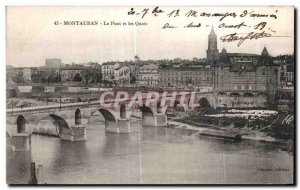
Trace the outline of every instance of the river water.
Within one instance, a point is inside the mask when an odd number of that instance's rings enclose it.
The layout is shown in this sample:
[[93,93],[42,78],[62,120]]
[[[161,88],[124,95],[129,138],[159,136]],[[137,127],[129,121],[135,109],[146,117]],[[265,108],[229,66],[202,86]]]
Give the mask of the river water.
[[282,151],[279,144],[247,140],[238,142],[206,137],[200,137],[196,132],[184,129],[179,129],[160,127],[143,127],[137,122],[132,123],[131,134],[119,134],[105,133],[104,123],[96,122],[87,127],[87,140],[83,142],[72,142],[60,140],[59,138],[36,135],[32,135],[32,147],[31,152],[13,152],[10,148],[10,141],[7,137],[7,184],[27,184],[30,177],[30,162],[34,161],[38,165],[43,165],[45,183],[50,184],[165,184],[265,184],[273,183],[288,184],[293,182],[293,156],[286,151]]

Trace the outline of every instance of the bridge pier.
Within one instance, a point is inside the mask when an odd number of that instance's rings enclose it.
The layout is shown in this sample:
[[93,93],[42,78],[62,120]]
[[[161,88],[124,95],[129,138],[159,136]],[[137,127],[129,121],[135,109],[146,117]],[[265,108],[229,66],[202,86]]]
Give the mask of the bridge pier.
[[143,126],[166,126],[167,124],[167,118],[166,114],[162,113],[154,113],[153,115],[147,114],[143,114],[142,118],[142,122]]
[[22,133],[17,133],[19,134],[15,134],[11,136],[11,140],[12,148],[13,151],[30,151],[31,149],[31,136],[30,134]]
[[119,118],[121,119],[117,119],[117,121],[119,128],[119,133],[130,133],[130,119],[128,118]]
[[120,118],[118,119],[116,120],[118,121],[105,121],[105,126],[106,132],[113,133],[129,133],[130,131],[130,119],[128,118]]
[[70,129],[71,133],[61,133],[60,135],[60,139],[64,140],[73,141],[85,141],[86,139],[86,125],[81,124],[79,125],[75,125],[70,127]]

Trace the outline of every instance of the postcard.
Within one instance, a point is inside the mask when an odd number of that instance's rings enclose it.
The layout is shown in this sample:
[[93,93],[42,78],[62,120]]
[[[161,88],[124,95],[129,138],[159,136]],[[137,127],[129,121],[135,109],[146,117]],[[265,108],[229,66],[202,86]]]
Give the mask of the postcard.
[[184,6],[132,6],[6,6],[6,144],[7,184],[40,185],[106,184],[115,185],[177,185],[291,185],[295,184],[295,79],[295,8],[291,6],[216,7]]

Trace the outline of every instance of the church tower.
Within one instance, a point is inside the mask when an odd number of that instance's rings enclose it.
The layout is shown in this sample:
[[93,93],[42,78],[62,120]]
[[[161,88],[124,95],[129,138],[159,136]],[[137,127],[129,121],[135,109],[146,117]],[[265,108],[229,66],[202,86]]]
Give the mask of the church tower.
[[211,64],[210,65],[214,64],[217,59],[218,59],[219,55],[219,50],[217,48],[217,37],[214,31],[214,28],[212,27],[211,31],[208,37],[208,41],[207,58],[207,64]]

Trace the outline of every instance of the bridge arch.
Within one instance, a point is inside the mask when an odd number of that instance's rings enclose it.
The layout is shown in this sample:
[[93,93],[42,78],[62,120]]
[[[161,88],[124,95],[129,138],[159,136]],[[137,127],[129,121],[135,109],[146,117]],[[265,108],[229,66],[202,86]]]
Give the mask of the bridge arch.
[[23,115],[19,115],[16,122],[17,124],[17,133],[25,133],[25,125],[26,121]]
[[123,104],[121,104],[120,109],[120,117],[122,118],[126,118],[126,106]]
[[97,109],[92,112],[91,113],[89,117],[87,118],[90,119],[96,112],[100,112],[104,118],[106,122],[107,121],[112,121],[116,122],[117,118],[112,112],[106,109],[102,108],[98,109]]
[[76,109],[75,114],[75,125],[80,125],[81,123],[81,113],[80,109]]
[[156,106],[157,106],[157,113],[161,113],[162,111],[161,102],[159,101]]
[[153,115],[154,114],[150,107],[146,106],[145,105],[144,103],[142,107],[140,107],[141,112],[146,115]]
[[181,104],[180,103],[178,100],[175,100],[174,103],[174,108],[178,108],[176,107]]
[[220,92],[216,95],[219,96],[226,96],[228,95],[224,92]]
[[252,98],[255,96],[251,93],[249,92],[245,93],[244,93],[243,97]]
[[[41,121],[46,119],[49,118],[55,126],[57,131],[58,128],[58,134],[59,136],[66,135],[71,135],[71,129],[69,125],[66,121],[66,120],[61,117],[54,114],[46,114],[48,115],[43,115],[45,116],[40,118],[42,119],[37,120],[34,124],[34,129],[37,130],[38,130],[37,125],[42,122]],[[43,132],[39,131],[37,132],[41,132],[41,133]],[[39,130],[41,130],[40,128]]]
[[230,97],[241,97],[241,95],[237,92],[232,92],[234,93],[230,93]]

